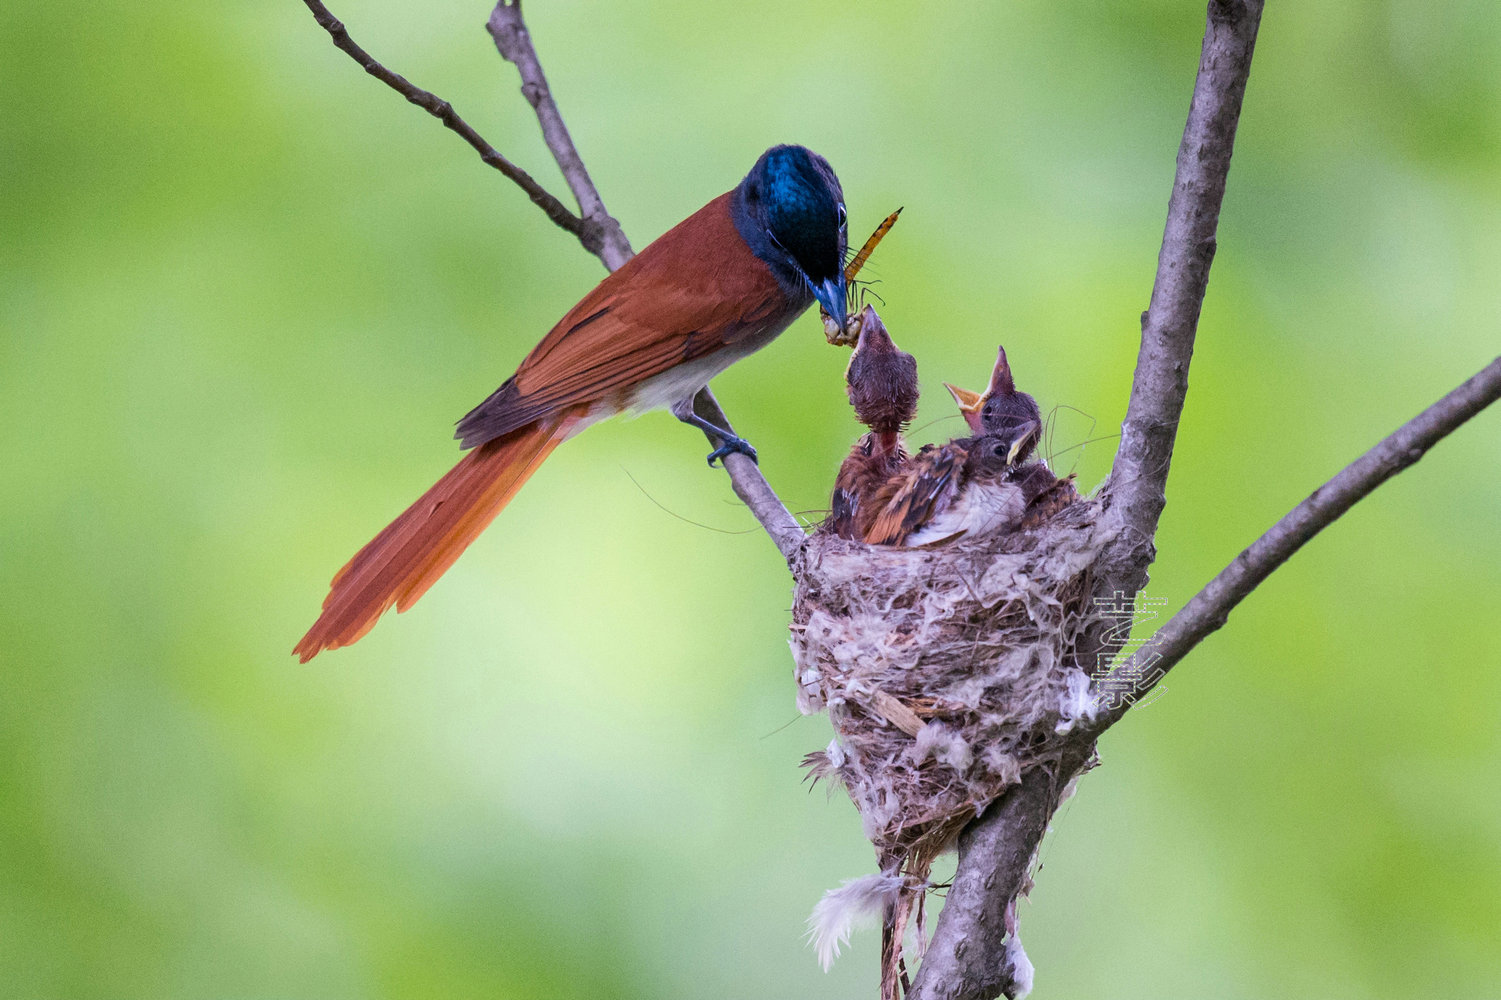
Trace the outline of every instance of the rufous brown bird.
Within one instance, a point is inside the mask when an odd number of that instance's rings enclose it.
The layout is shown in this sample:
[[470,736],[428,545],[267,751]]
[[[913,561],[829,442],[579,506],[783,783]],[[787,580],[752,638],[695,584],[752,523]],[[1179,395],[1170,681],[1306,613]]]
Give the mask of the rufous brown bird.
[[1012,458],[1013,465],[1023,463],[1036,444],[1037,434],[1027,435],[1020,432],[1030,423],[1041,427],[1041,414],[1035,399],[1027,393],[1017,391],[1004,347],[999,347],[997,361],[986,389],[981,395],[944,382],[973,434],[1007,433],[1024,449]]
[[678,224],[605,279],[554,326],[508,380],[459,422],[457,435],[468,452],[457,465],[351,559],[334,578],[321,615],[293,651],[305,662],[322,650],[349,645],[364,635],[387,609],[406,610],[449,568],[561,442],[613,414],[661,408],[713,435],[721,444],[709,456],[710,464],[733,451],[756,457],[748,442],[692,413],[692,397],[727,366],[768,344],[816,300],[842,325],[847,315],[844,259],[847,247],[846,212],[840,183],[827,161],[802,146],[784,145],[767,150],[739,184]]
[[919,394],[916,359],[897,347],[873,308],[868,304],[849,326],[860,328],[859,337],[846,370],[846,392],[858,419],[871,430],[857,441],[839,469],[831,502],[832,512],[826,526],[844,538],[861,539],[875,517],[874,495],[881,485],[901,470],[909,459],[900,433],[915,415]]

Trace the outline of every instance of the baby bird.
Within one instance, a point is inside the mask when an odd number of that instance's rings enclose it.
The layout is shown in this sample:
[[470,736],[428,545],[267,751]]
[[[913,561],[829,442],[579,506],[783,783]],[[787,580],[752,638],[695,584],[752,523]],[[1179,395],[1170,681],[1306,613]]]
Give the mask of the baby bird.
[[942,542],[964,534],[993,532],[1003,527],[1033,527],[1077,496],[1068,482],[1058,480],[1042,462],[1025,464],[1036,448],[1042,425],[1040,410],[1031,395],[1017,391],[1005,352],[1001,347],[986,391],[981,395],[946,384],[973,435],[944,445],[924,447],[909,463],[906,471],[887,480],[874,498],[877,511],[862,539],[873,544],[916,546]]
[[1016,468],[1009,477],[1020,489],[1026,501],[1025,513],[1017,526],[1023,531],[1035,528],[1079,498],[1072,475],[1059,480],[1042,460],[1023,465],[1031,455],[1041,428],[1040,410],[1032,396],[1017,391],[1005,352],[1002,346],[986,392],[979,394],[945,383],[973,433],[995,432],[1004,433],[1010,428],[1038,427],[1038,432],[1020,435],[1016,440],[1017,450],[1010,460]]
[[1031,449],[1038,425],[1032,424],[1005,432],[958,439],[943,445],[927,445],[910,462],[907,471],[888,479],[874,497],[877,512],[863,539],[872,544],[919,546],[948,540],[964,534],[994,531],[1004,524],[1018,524],[1026,512],[1029,496],[1011,477],[1015,455]]
[[832,512],[826,527],[844,538],[862,539],[878,511],[872,502],[876,491],[910,462],[901,437],[902,428],[914,417],[919,396],[916,360],[896,346],[873,308],[867,305],[858,318],[859,338],[846,371],[847,394],[859,420],[872,430],[857,441],[839,469],[831,502]]
[[[988,387],[982,395],[945,383],[973,434],[1003,433],[1012,435],[1019,449],[1018,453],[1011,457],[1012,464],[1022,464],[1035,447],[1041,426],[1041,415],[1036,401],[1028,394],[1017,391],[1004,347],[1000,347]],[[1020,433],[1029,424],[1035,424],[1038,430],[1030,435]]]

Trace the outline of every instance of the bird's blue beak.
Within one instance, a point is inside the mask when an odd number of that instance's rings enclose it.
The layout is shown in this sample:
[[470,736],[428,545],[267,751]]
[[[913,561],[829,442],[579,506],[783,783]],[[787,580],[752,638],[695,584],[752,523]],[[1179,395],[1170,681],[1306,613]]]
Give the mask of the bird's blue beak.
[[837,321],[842,330],[847,324],[846,278],[842,271],[835,277],[813,287],[815,298],[826,312]]

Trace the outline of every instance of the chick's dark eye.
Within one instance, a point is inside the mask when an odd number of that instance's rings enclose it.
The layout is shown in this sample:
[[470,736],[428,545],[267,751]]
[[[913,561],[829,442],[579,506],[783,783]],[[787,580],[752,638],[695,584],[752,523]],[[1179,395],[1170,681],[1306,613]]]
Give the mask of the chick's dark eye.
[[992,452],[995,457],[1000,458],[1005,457],[1008,452],[1008,450],[1005,445],[998,443],[992,446]]
[[841,203],[837,205],[837,214],[838,224],[841,229],[845,228],[847,223],[846,210],[844,204]]

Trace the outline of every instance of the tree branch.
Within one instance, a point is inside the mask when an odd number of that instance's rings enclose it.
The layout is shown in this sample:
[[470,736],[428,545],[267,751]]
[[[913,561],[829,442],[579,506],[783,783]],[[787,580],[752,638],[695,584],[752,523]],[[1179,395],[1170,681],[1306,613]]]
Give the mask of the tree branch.
[[1104,490],[1117,539],[1099,567],[1102,592],[1135,595],[1146,583],[1158,520],[1166,501],[1165,488],[1177,429],[1186,397],[1188,372],[1200,312],[1216,247],[1216,231],[1239,118],[1262,11],[1262,0],[1211,0],[1190,111],[1178,154],[1176,171],[1149,309],[1142,315],[1142,335],[1130,399],[1112,471]]
[[1500,357],[1397,430],[1315,491],[1240,554],[1122,664],[1118,665],[1097,687],[1131,693],[1108,706],[1079,736],[1091,742],[1120,719],[1135,701],[1152,689],[1162,677],[1203,639],[1224,625],[1231,610],[1313,537],[1381,485],[1420,459],[1432,446],[1501,397],[1501,361]]
[[[788,510],[763,476],[754,460],[737,452],[726,456],[722,461],[737,496],[746,504],[788,563],[807,539],[806,532]],[[710,389],[706,386],[694,397],[694,412],[710,422],[733,433],[733,427]],[[718,440],[708,435],[709,442],[718,445]]]
[[[1055,766],[1035,769],[997,802],[961,836],[959,869],[911,996],[915,1000],[977,1000],[1015,991],[1010,965],[1001,959],[1008,934],[1007,907],[1027,886],[1027,871],[1058,802],[1057,788],[1088,766],[1096,740],[1208,635],[1223,626],[1232,610],[1302,546],[1382,484],[1419,460],[1432,446],[1501,397],[1501,357],[1397,430],[1315,491],[1238,556],[1134,654],[1094,686],[1096,691],[1126,691],[1129,696],[1109,702],[1092,722],[1071,732]],[[1132,397],[1132,412],[1152,415],[1130,453],[1123,442],[1111,483],[1139,504],[1119,508],[1122,524],[1144,532],[1130,537],[1116,566],[1144,581],[1183,395],[1199,302],[1179,302],[1193,313],[1175,312],[1188,323],[1156,339],[1179,353],[1170,365],[1150,349],[1152,318],[1144,317],[1143,347]],[[1172,207],[1159,270],[1158,289],[1164,286],[1162,264],[1181,274],[1182,264],[1202,265],[1197,287],[1202,295],[1213,250],[1213,229],[1197,255],[1170,261],[1167,250],[1174,228]],[[1233,120],[1220,130],[1222,146],[1189,159],[1219,161],[1221,194],[1234,130]],[[1242,34],[1246,48],[1237,92],[1243,93],[1255,26]],[[1217,25],[1212,4],[1200,85]],[[1138,470],[1133,482],[1113,481],[1122,468]],[[1178,206],[1185,157],[1180,152],[1180,178],[1172,204]],[[1200,108],[1201,87],[1196,85],[1195,110]],[[1191,113],[1184,149],[1195,124]],[[1169,272],[1167,285],[1178,284]]]
[[[1177,428],[1186,396],[1188,367],[1215,249],[1215,234],[1263,4],[1261,0],[1209,0],[1205,31],[1191,105],[1177,159],[1176,173],[1149,307],[1142,317],[1142,336],[1129,405],[1112,471],[1100,494],[1111,539],[1096,565],[1095,593],[1135,595],[1146,583]],[[1093,740],[1069,740],[1055,769],[1034,769],[963,833],[958,873],[911,993],[911,1000],[983,1000],[1014,989],[1001,947],[1008,934],[1004,915],[1026,882],[1026,871],[1056,806],[1056,789],[1076,777],[1093,755]],[[1104,648],[1102,626],[1082,636],[1077,661],[1091,665]]]
[[[525,172],[496,151],[443,100],[386,68],[352,40],[343,24],[318,0],[303,1],[336,45],[372,75],[436,117],[479,152],[482,159],[516,183],[560,227],[574,235],[613,272],[633,256],[633,250],[616,220],[607,211],[574,146],[551,94],[524,21],[519,0],[500,0],[486,24],[502,57],[519,67],[524,93],[536,112],[547,144],[577,200],[584,217],[576,216]],[[748,507],[788,561],[806,536],[752,460],[734,453],[723,462],[735,492]],[[695,410],[727,430],[731,425],[707,386],[695,398]]]
[[1055,766],[1031,768],[1019,783],[990,805],[981,819],[969,825],[959,837],[959,863],[933,935],[907,1000],[984,1000],[1001,995],[1015,996],[1019,991],[1009,964],[1003,960],[1006,939],[1014,931],[1015,917],[1007,921],[1007,911],[1030,886],[1029,868],[1066,784],[1092,760],[1092,748],[1069,743]]
[[576,148],[552,96],[523,17],[520,0],[499,0],[487,21],[487,27],[502,58],[516,66],[522,79],[522,92],[536,113],[547,145],[577,202],[583,219],[583,229],[579,234],[580,242],[612,271],[624,264],[634,253],[617,220],[608,213]]
[[1028,870],[1059,799],[1058,789],[1090,763],[1095,741],[1206,636],[1223,626],[1230,611],[1305,543],[1389,479],[1419,460],[1432,446],[1501,397],[1501,362],[1499,358],[1378,444],[1313,493],[1238,556],[1110,677],[1140,683],[1132,696],[1107,707],[1091,724],[1073,730],[1054,767],[1032,769],[960,837],[958,871],[909,1000],[975,1000],[1016,992],[1008,964],[1000,960],[1008,933],[1006,909],[1027,887]]
[[303,0],[317,22],[330,36],[335,46],[355,60],[365,71],[438,119],[448,128],[456,133],[478,152],[483,161],[496,169],[519,186],[538,207],[559,227],[584,240],[587,222],[569,211],[559,200],[544,189],[524,170],[517,166],[490,145],[445,100],[416,86],[402,76],[388,69],[352,40],[344,25],[318,0]]

